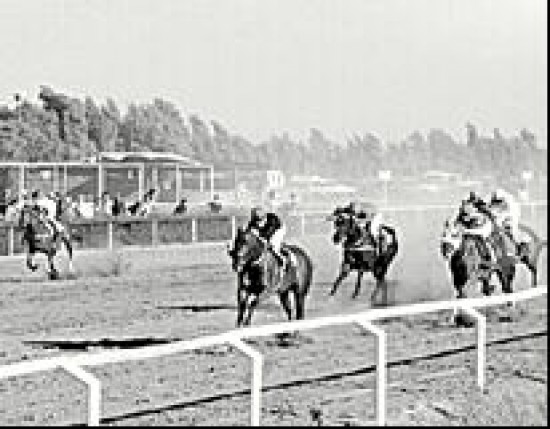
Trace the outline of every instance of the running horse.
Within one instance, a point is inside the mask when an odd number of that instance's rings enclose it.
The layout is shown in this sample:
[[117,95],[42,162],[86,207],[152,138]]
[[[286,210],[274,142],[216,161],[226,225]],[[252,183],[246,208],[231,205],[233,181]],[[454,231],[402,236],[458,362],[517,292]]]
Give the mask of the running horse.
[[18,228],[23,231],[22,240],[25,247],[27,258],[27,267],[33,271],[37,271],[38,265],[34,263],[33,258],[36,253],[41,253],[47,255],[49,268],[48,275],[51,280],[59,279],[59,274],[54,263],[54,258],[59,250],[64,246],[67,252],[69,259],[69,268],[70,272],[74,272],[73,263],[73,248],[69,234],[67,232],[63,232],[53,235],[35,208],[28,207],[21,210],[19,215]]
[[394,229],[386,225],[381,226],[382,239],[379,248],[373,243],[366,243],[364,239],[364,233],[352,215],[341,213],[338,209],[327,220],[333,220],[335,232],[333,236],[333,244],[342,244],[343,250],[343,258],[339,274],[333,285],[330,295],[334,295],[342,281],[353,271],[358,271],[355,289],[351,298],[355,299],[360,293],[362,276],[366,272],[371,272],[376,280],[376,288],[371,295],[372,302],[381,289],[386,286],[385,279],[388,270],[398,251],[398,240]]
[[[497,263],[493,265],[487,262],[488,256],[485,246],[490,245],[479,238],[469,234],[464,234],[463,229],[454,222],[447,220],[442,234],[440,247],[443,258],[449,262],[453,283],[459,299],[466,296],[466,287],[473,283],[481,282],[483,295],[491,295],[494,290],[490,282],[493,273],[497,275],[503,291],[507,293],[513,292],[513,282],[516,272],[516,265],[520,263],[526,266],[532,275],[532,287],[536,287],[538,282],[538,261],[543,248],[547,245],[547,241],[539,238],[532,229],[524,225],[520,225],[520,230],[530,237],[530,241],[520,243],[516,245],[505,231],[493,223],[489,223],[492,229],[490,237],[494,247]],[[516,253],[511,252],[512,249],[517,249]]]
[[[228,249],[228,253],[232,260],[232,268],[236,272],[238,284],[237,291],[238,312],[237,317],[237,327],[250,325],[252,315],[260,300],[269,297],[279,285],[281,277],[281,266],[267,242],[258,235],[256,231],[239,227],[233,242],[233,246]],[[293,319],[293,312],[290,298],[292,293],[294,305],[294,317],[297,321],[305,318],[305,300],[308,294],[312,279],[313,266],[310,258],[302,248],[295,245],[283,244],[282,250],[286,252],[292,260],[283,276],[282,286],[278,288],[279,299],[289,321]]]
[[[455,222],[447,220],[441,237],[440,250],[444,259],[448,261],[454,287],[459,299],[467,297],[467,287],[477,282],[482,284],[481,292],[488,297],[494,292],[494,287],[490,284],[492,274],[496,274],[500,282],[503,293],[512,293],[518,257],[509,250],[514,246],[509,236],[492,222],[487,224],[492,230],[490,234],[491,245],[480,237],[464,232],[462,227]],[[487,246],[493,246],[497,263],[490,263]]]

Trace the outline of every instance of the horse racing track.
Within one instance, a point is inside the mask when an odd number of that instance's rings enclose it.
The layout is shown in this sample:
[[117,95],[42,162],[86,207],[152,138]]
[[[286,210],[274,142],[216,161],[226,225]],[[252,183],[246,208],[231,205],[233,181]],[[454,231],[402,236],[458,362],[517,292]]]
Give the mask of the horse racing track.
[[[21,259],[0,260],[0,365],[51,356],[119,348],[133,348],[224,332],[233,328],[236,316],[235,281],[224,246],[208,245],[164,249],[82,253],[76,255],[77,278],[47,282],[43,273],[26,273]],[[547,423],[547,306],[544,298],[519,304],[515,310],[501,307],[481,311],[488,315],[487,383],[484,393],[476,388],[475,328],[455,328],[448,312],[379,322],[388,334],[388,423],[393,424],[543,424]],[[372,424],[374,420],[375,355],[373,338],[350,325],[304,332],[295,339],[286,340],[270,337],[249,342],[265,355],[262,424],[337,425]],[[250,360],[232,348],[219,346],[162,358],[94,367],[88,369],[103,382],[102,423],[115,425],[154,424],[248,424],[250,409]],[[0,380],[0,424],[72,424],[86,422],[86,389],[62,370]],[[403,245],[395,265],[390,269],[389,298],[392,304],[450,298],[452,294],[443,262],[437,254],[435,244],[441,221],[422,236],[411,224],[402,226]],[[366,278],[360,297],[351,301],[354,278],[346,280],[335,297],[327,297],[338,268],[339,254],[326,237],[295,238],[311,253],[315,266],[313,287],[306,306],[306,318],[358,312],[369,308],[373,281]],[[286,320],[274,296],[262,304],[252,319],[254,325]],[[515,289],[525,289],[530,282],[525,270],[520,267]],[[541,261],[541,283],[546,285],[546,250]]]

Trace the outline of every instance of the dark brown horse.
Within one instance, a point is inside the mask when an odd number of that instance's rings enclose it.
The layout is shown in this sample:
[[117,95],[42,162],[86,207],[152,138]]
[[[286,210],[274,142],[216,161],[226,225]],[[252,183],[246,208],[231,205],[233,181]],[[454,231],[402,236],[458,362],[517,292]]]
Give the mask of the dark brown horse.
[[70,236],[65,232],[61,232],[57,234],[52,233],[36,210],[32,208],[25,208],[20,213],[18,226],[23,232],[22,240],[26,250],[27,258],[27,267],[35,272],[38,267],[33,261],[35,253],[41,253],[46,255],[48,259],[49,269],[48,273],[49,278],[53,280],[59,278],[59,274],[54,264],[54,257],[61,248],[62,244],[66,248],[69,259],[69,271],[74,272],[72,259],[73,255],[73,250]]
[[[237,298],[238,304],[237,327],[249,325],[254,310],[261,298],[265,298],[276,289],[285,312],[289,320],[293,320],[292,307],[289,294],[293,294],[294,308],[294,318],[298,320],[303,319],[305,315],[305,300],[310,288],[312,278],[313,266],[310,258],[303,249],[295,245],[283,244],[283,248],[293,261],[287,268],[286,272],[281,276],[281,266],[269,245],[252,230],[245,230],[238,228],[232,247],[228,252],[232,260],[232,268],[237,274],[238,283]],[[284,281],[278,288],[281,277]]]
[[339,274],[333,285],[330,295],[334,295],[342,281],[353,271],[358,271],[356,286],[351,298],[356,298],[360,292],[362,276],[366,272],[371,272],[376,280],[376,287],[371,296],[371,300],[374,300],[379,291],[386,286],[385,279],[388,270],[398,251],[398,243],[395,230],[388,226],[382,226],[382,237],[378,247],[375,243],[362,243],[364,234],[354,217],[341,213],[336,212],[329,219],[333,219],[335,231],[333,238],[334,244],[342,243],[343,249],[343,258]]

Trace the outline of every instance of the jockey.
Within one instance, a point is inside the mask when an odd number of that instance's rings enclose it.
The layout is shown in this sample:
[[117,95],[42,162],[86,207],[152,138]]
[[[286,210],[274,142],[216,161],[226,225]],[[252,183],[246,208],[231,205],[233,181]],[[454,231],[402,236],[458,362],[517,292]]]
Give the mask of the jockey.
[[382,236],[381,229],[383,225],[383,218],[382,213],[375,209],[371,210],[368,216],[369,219],[367,227],[367,231],[371,238],[374,242],[377,248],[380,249],[381,242]]
[[368,203],[368,206],[358,211],[356,216],[357,222],[363,233],[366,234],[366,238],[374,245],[377,250],[380,250],[381,238],[381,228],[383,225],[383,218],[381,213],[372,205]]
[[489,209],[492,213],[498,226],[507,232],[510,237],[516,244],[520,242],[519,235],[519,222],[521,209],[514,196],[502,189],[498,189],[492,193],[489,204]]
[[58,219],[58,205],[55,194],[53,192],[46,196],[41,196],[39,190],[32,193],[32,197],[35,207],[41,216],[41,219],[55,238],[60,233],[64,231],[64,227]]
[[496,263],[496,257],[494,248],[490,241],[490,237],[493,231],[490,219],[491,214],[489,213],[485,202],[472,191],[467,199],[463,201],[456,219],[456,223],[462,226],[463,233],[479,238],[485,245],[485,249],[488,253],[487,256],[490,262]]
[[282,248],[282,244],[286,231],[286,227],[279,216],[272,212],[265,212],[262,207],[256,206],[251,211],[251,217],[246,230],[253,230],[257,232],[260,238],[266,240],[279,262],[282,268],[278,289],[281,288],[287,266],[287,254]]
[[352,200],[348,205],[344,207],[337,210],[339,214],[346,214],[352,217],[356,217],[357,213],[356,207],[356,203]]

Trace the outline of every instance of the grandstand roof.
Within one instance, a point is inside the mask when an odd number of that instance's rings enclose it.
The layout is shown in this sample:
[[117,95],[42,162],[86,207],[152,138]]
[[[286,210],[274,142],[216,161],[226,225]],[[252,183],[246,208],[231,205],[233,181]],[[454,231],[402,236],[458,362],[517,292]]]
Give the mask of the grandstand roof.
[[176,154],[164,152],[100,152],[98,159],[99,162],[117,162],[122,163],[126,162],[130,163],[141,162],[170,163],[177,163],[186,167],[199,168],[211,168],[210,164],[203,163],[197,160],[192,159],[188,157]]

